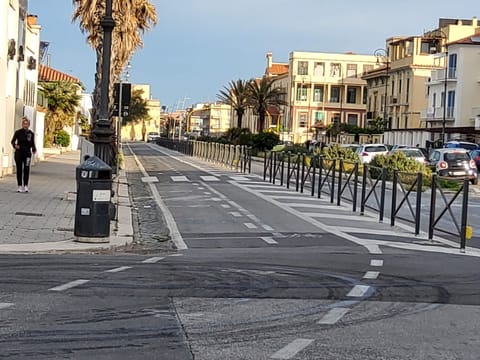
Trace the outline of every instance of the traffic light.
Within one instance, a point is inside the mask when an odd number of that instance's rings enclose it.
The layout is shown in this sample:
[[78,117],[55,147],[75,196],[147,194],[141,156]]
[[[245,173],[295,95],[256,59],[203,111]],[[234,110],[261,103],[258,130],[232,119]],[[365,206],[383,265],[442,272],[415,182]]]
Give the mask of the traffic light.
[[119,114],[119,109],[120,101],[122,107],[121,111],[122,117],[128,116],[130,107],[131,99],[131,83],[121,83],[122,88],[121,89],[121,101],[120,100],[120,83],[114,83],[114,107],[113,111],[116,116]]

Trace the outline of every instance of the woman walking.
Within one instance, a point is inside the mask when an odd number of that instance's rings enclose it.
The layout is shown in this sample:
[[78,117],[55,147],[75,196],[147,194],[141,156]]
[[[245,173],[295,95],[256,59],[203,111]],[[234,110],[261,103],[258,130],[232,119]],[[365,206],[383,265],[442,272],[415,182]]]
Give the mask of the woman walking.
[[11,143],[15,150],[15,154],[14,157],[16,165],[17,184],[18,186],[17,192],[29,192],[28,188],[30,167],[32,152],[35,154],[36,150],[34,139],[34,133],[29,129],[30,123],[29,119],[26,117],[22,117],[22,128],[15,131]]

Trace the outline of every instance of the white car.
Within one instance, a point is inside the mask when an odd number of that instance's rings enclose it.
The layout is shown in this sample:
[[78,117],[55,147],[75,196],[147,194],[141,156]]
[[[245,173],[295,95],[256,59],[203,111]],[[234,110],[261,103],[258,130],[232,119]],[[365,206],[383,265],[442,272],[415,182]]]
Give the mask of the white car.
[[158,132],[149,132],[147,135],[147,142],[156,142],[156,140],[160,138],[160,136]]
[[388,148],[383,144],[362,144],[357,148],[356,153],[358,154],[360,161],[362,164],[366,163],[370,163],[375,156],[379,154],[384,155],[388,154]]
[[426,163],[426,159],[423,153],[420,149],[416,148],[408,147],[401,147],[390,151],[389,154],[393,154],[397,152],[401,152],[404,153],[407,158],[412,158],[418,161],[419,163],[424,164]]

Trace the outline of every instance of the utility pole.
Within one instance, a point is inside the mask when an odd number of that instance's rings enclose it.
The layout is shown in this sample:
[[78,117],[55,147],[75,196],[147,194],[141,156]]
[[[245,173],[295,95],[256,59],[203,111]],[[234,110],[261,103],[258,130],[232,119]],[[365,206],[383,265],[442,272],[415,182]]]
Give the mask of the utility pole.
[[112,123],[110,118],[109,105],[109,94],[110,76],[111,54],[112,32],[115,25],[112,15],[112,0],[106,0],[106,6],[105,15],[101,21],[101,25],[103,30],[103,47],[102,56],[101,77],[99,114],[92,132],[92,141],[94,144],[94,154],[107,164],[112,166],[111,149],[114,131],[112,127]]

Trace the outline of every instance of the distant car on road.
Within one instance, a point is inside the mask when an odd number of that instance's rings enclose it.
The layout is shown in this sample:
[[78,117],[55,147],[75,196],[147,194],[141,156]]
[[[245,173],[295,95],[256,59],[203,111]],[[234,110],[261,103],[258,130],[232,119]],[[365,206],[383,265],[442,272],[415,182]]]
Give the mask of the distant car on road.
[[388,154],[392,155],[399,152],[404,153],[407,158],[412,158],[418,161],[419,163],[424,164],[426,163],[426,158],[423,153],[419,148],[414,148],[403,147],[399,148],[394,149],[396,150],[391,150]]
[[360,161],[362,164],[366,163],[370,163],[375,156],[380,154],[384,155],[388,154],[388,150],[386,145],[382,144],[362,144],[357,148],[356,153],[358,154]]
[[468,150],[468,151],[480,149],[480,146],[475,143],[463,141],[459,141],[453,140],[445,143],[444,148],[460,148]]
[[156,142],[156,140],[160,138],[160,136],[158,132],[148,132],[147,135],[147,142]]
[[453,179],[464,179],[466,176],[472,184],[476,185],[478,182],[477,168],[474,160],[472,160],[467,150],[460,148],[453,149],[449,148],[444,148],[440,149],[434,149],[429,158],[429,163],[433,170],[439,175],[443,177],[449,177]]

